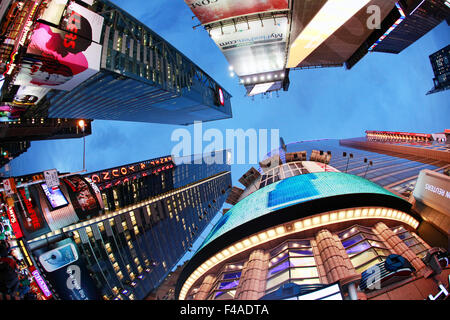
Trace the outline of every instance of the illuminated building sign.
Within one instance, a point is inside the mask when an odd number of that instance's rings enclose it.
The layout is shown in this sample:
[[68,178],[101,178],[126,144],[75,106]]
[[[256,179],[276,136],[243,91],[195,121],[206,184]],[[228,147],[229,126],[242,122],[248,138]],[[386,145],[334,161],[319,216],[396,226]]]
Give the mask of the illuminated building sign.
[[284,70],[286,55],[286,44],[288,36],[288,20],[286,16],[283,16],[253,21],[239,22],[235,24],[214,27],[208,30],[211,37],[224,55],[236,74],[240,77],[269,72]]
[[448,208],[450,208],[450,177],[446,175],[442,174],[429,170],[422,170],[420,173],[416,183],[413,195],[415,199],[420,201],[426,205],[434,209],[444,213],[448,213]]
[[23,236],[22,230],[21,230],[19,222],[18,223],[17,218],[13,207],[8,207],[7,213],[8,211],[8,217],[10,221],[16,239],[22,238]]
[[26,209],[26,217],[23,222],[24,222],[24,228],[31,232],[34,231],[41,229],[43,226],[42,218],[38,215],[33,205],[26,195],[25,191],[22,187],[19,191]]
[[399,24],[400,24],[405,20],[406,16],[400,5],[397,3],[395,4],[400,13],[401,17],[382,35],[368,50],[371,51],[387,37],[393,30],[397,28]]
[[[100,184],[112,182],[119,184],[125,181],[119,179],[127,177],[132,176],[139,173],[140,176],[145,176],[149,173],[157,174],[162,171],[174,168],[174,164],[172,161],[172,157],[168,156],[168,157],[161,158],[138,163],[128,165],[90,174],[90,179],[93,183]],[[105,188],[108,188],[109,184],[106,184]],[[137,174],[136,176],[132,178],[137,178]]]
[[39,273],[34,267],[31,267],[30,270],[33,276],[35,281],[38,285],[42,292],[46,298],[50,298],[52,295],[51,291],[49,289],[44,280]]
[[243,1],[229,0],[185,0],[186,3],[202,24],[208,24],[215,21],[229,19],[234,17],[254,14],[273,11],[288,10],[289,6],[288,0],[247,0]]

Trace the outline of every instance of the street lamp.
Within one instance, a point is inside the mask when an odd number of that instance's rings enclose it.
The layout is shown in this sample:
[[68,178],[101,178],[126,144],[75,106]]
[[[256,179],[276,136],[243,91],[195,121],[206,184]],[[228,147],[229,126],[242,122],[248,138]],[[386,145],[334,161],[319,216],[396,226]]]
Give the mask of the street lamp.
[[85,121],[83,120],[79,120],[78,122],[78,126],[79,126],[83,134],[83,171],[85,171]]
[[[353,154],[351,153],[350,152],[348,159],[347,158],[347,163],[345,171],[347,173],[349,162],[350,158],[353,158]],[[347,157],[347,153],[345,152],[343,152],[343,156],[344,158]]]
[[369,166],[372,166],[373,164],[372,160],[371,162],[370,160],[369,163],[367,158],[364,158],[364,163],[368,163],[367,164],[366,170],[364,176],[365,179]]

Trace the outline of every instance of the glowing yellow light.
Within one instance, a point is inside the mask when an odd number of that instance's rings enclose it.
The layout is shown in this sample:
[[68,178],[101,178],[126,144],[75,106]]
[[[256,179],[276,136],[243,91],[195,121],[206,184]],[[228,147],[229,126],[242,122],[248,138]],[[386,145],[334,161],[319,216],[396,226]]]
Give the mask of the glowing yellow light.
[[268,230],[267,233],[269,238],[273,238],[276,234],[274,230],[272,229]]

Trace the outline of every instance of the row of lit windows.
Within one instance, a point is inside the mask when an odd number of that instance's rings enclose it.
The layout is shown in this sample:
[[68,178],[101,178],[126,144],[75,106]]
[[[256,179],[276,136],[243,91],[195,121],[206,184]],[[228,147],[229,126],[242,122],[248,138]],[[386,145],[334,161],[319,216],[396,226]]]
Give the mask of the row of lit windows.
[[[276,247],[270,253],[266,285],[266,294],[277,290],[282,285],[286,283],[305,284],[321,284],[314,253],[309,239],[289,240]],[[352,264],[358,273],[362,273],[374,265],[384,261],[391,253],[382,240],[375,234],[371,228],[355,225],[337,234]],[[219,300],[229,300],[234,299],[244,263],[227,264],[218,274],[217,280],[213,286],[208,299]],[[407,231],[402,225],[392,229],[399,237],[418,257],[423,258],[427,252],[427,248],[415,233]],[[199,287],[191,289],[187,299],[194,299]],[[230,270],[231,264],[235,268]]]

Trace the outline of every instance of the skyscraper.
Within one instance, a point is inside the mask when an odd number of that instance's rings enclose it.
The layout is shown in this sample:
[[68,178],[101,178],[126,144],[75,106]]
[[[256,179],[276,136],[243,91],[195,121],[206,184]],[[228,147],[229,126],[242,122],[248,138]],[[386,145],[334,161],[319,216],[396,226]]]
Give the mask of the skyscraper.
[[402,19],[399,23],[392,25],[391,30],[376,42],[370,50],[377,52],[381,52],[394,53],[398,54],[415,42],[445,20],[449,18],[450,14],[450,7],[445,4],[446,0],[402,0],[398,2],[401,11]]
[[208,300],[241,300],[274,299],[296,300],[327,299],[370,299],[442,299],[448,296],[450,218],[449,201],[441,190],[449,190],[450,178],[443,172],[450,166],[449,151],[445,142],[445,133],[426,134],[395,132],[367,131],[366,137],[341,140],[323,140],[292,143],[272,152],[260,162],[259,170],[252,168],[238,180],[244,185],[244,189],[234,187],[227,200],[232,206],[217,223],[198,250],[182,271],[175,290],[175,297],[181,299]]
[[[129,164],[84,175],[60,175],[60,187],[49,188],[44,180],[26,184],[23,179],[18,179],[17,192],[13,197],[14,205],[8,207],[16,218],[13,226],[19,247],[29,270],[38,274],[43,295],[48,298],[75,300],[98,299],[142,299],[157,287],[182,257],[223,204],[231,184],[231,177],[228,163],[190,164],[167,156],[137,163]],[[226,151],[220,152],[226,160]]]
[[433,70],[435,78],[433,80],[434,84],[434,88],[426,94],[430,94],[446,90],[450,88],[450,44],[444,48],[434,53],[429,57]]
[[187,125],[197,120],[208,121],[231,117],[230,94],[188,58],[149,28],[109,1],[50,1],[13,1],[6,4],[8,10],[1,21],[4,40],[0,47],[0,64],[5,77],[2,83],[2,103],[15,108],[24,100],[30,102],[20,113],[24,117],[47,118],[75,118],[136,121]]

